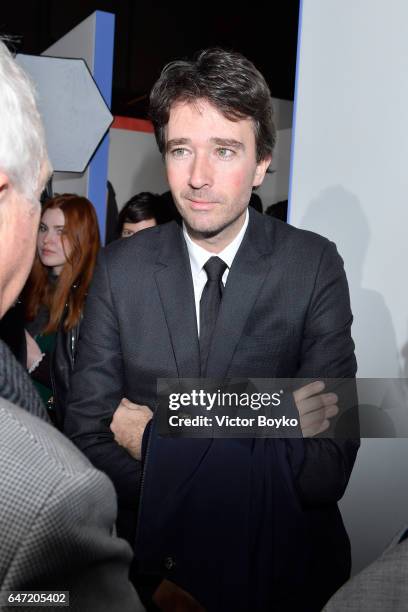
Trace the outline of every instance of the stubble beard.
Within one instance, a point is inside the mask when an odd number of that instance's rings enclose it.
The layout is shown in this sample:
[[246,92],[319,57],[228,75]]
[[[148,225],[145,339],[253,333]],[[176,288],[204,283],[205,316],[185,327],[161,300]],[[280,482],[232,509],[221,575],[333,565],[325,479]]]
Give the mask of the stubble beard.
[[182,215],[183,220],[186,226],[188,232],[190,236],[197,239],[201,239],[206,240],[215,238],[221,234],[235,223],[245,212],[246,208],[245,207],[243,211],[239,212],[232,218],[224,221],[220,221],[216,226],[203,229],[194,225],[189,223],[188,219]]

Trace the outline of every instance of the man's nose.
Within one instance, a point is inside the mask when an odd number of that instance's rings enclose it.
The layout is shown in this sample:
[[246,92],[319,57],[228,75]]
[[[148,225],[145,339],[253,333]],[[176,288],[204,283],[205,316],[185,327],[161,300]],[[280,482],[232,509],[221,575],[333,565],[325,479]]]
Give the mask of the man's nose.
[[191,167],[190,172],[189,183],[192,188],[196,189],[200,189],[204,187],[208,187],[212,185],[213,180],[212,175],[211,165],[206,155],[197,154],[194,158]]

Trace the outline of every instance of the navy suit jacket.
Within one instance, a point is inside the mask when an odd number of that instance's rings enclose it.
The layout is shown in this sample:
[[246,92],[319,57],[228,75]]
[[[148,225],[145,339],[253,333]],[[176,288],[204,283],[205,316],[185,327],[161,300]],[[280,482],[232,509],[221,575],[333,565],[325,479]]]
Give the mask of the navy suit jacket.
[[[200,376],[199,348],[191,273],[186,245],[179,225],[175,222],[147,230],[127,240],[112,244],[102,253],[87,301],[65,430],[99,468],[107,472],[116,486],[119,504],[119,532],[133,542],[141,567],[161,572],[190,592],[209,610],[282,610],[318,610],[350,574],[350,546],[337,506],[347,484],[358,447],[358,441],[325,439],[193,440],[159,438],[153,423],[146,459],[137,543],[134,538],[142,466],[115,443],[108,426],[121,397],[156,408],[156,377],[191,378]],[[207,377],[312,378],[354,377],[356,364],[350,330],[352,319],[343,264],[333,244],[316,234],[300,230],[250,210],[249,226],[229,272],[208,361]]]

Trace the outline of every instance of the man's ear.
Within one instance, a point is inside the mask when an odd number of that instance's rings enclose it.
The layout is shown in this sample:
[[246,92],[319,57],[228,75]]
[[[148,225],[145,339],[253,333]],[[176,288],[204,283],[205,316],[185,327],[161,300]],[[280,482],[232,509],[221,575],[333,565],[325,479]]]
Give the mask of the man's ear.
[[0,202],[4,200],[4,199],[7,195],[10,185],[9,177],[4,172],[0,171]]
[[253,187],[256,187],[262,184],[264,177],[272,159],[272,155],[269,155],[264,159],[260,161],[257,165],[253,182]]

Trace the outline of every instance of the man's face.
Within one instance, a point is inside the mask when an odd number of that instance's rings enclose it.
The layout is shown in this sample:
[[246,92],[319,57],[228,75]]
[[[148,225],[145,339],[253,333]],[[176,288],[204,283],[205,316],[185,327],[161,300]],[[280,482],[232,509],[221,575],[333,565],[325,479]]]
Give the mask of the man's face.
[[[17,298],[23,287],[31,269],[35,253],[37,234],[41,210],[39,202],[31,202],[10,184],[4,188],[0,221],[0,319]],[[43,169],[35,197],[39,198],[48,174],[48,169]]]
[[223,116],[213,105],[204,100],[199,100],[194,103],[177,103],[172,106],[168,123],[166,127],[166,150],[165,157],[168,181],[174,200],[192,238],[199,242],[210,243],[219,251],[232,241],[242,226],[253,186],[260,185],[270,162],[270,158],[257,163],[254,129],[251,119],[231,121]]

